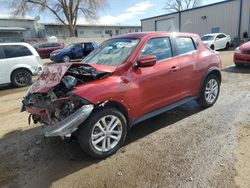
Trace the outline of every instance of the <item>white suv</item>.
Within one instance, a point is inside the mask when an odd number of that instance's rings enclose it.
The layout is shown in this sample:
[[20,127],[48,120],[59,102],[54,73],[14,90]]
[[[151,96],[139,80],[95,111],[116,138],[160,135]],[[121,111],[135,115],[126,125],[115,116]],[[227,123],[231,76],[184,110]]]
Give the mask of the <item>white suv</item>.
[[36,75],[41,73],[43,68],[40,56],[37,52],[30,44],[26,43],[0,43],[0,84],[12,83],[15,86],[19,87],[23,87],[29,85],[32,81],[32,75]]

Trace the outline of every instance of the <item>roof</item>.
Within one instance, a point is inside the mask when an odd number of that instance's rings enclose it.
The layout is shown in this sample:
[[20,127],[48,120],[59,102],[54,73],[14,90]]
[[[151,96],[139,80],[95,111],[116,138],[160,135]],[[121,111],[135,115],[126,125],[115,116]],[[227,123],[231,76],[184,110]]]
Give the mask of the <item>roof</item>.
[[[105,25],[89,24],[78,24],[75,26],[79,26],[92,27],[127,27],[131,28],[132,27],[141,28],[141,26],[139,25]],[[64,26],[64,24],[60,23],[40,23],[43,24],[45,26]]]
[[1,15],[0,18],[0,20],[21,20],[34,21],[34,18],[33,18],[29,16],[20,16],[6,15]]
[[0,27],[0,32],[6,31],[10,32],[13,31],[11,32],[20,31],[25,31],[26,29],[27,28],[19,27]]
[[198,35],[193,33],[176,32],[161,32],[158,31],[154,32],[145,32],[131,33],[123,35],[121,35],[113,38],[142,38],[146,36],[151,37],[169,36],[171,35],[178,36],[190,36],[194,37]]
[[141,19],[141,21],[147,20],[155,18],[159,18],[159,17],[172,15],[184,12],[186,12],[194,10],[208,7],[217,5],[230,2],[235,1],[237,0],[224,0],[224,1],[211,4],[197,7],[190,9],[185,10],[178,12],[174,12],[166,14],[164,14],[160,15],[147,18]]

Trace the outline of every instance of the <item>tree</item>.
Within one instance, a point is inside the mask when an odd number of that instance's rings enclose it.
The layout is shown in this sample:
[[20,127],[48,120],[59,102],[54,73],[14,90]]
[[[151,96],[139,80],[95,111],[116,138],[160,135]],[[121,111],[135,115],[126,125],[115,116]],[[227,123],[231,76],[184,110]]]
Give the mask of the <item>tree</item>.
[[11,7],[14,8],[14,14],[16,15],[20,14],[24,15],[29,11],[34,10],[38,10],[42,12],[46,10],[50,11],[53,14],[57,20],[67,27],[70,33],[70,37],[71,37],[75,36],[75,28],[78,18],[78,17],[81,13],[87,20],[89,20],[97,18],[97,14],[98,10],[102,8],[105,4],[107,0],[12,0]]
[[169,12],[178,12],[189,9],[194,8],[199,6],[201,2],[201,0],[168,0],[165,4],[165,5],[164,9],[168,11]]

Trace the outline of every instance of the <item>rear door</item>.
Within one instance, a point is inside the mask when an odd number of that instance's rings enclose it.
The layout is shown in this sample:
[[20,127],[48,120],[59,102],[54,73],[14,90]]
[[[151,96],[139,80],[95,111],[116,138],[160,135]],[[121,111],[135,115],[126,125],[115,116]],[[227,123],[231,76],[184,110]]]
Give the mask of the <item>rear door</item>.
[[4,53],[3,48],[4,47],[0,46],[0,84],[2,84],[10,82],[10,71],[8,63],[8,59],[6,59]]
[[29,66],[31,67],[35,65],[37,66],[37,61],[32,53],[26,46],[20,45],[2,45],[3,49],[5,56],[5,57],[8,61],[8,67],[6,68],[6,72],[7,70],[9,75],[11,71],[17,68]]
[[72,49],[72,58],[75,59],[82,58],[83,56],[82,44],[76,44]]
[[181,98],[185,98],[187,97],[196,95],[196,90],[197,86],[196,81],[196,77],[194,67],[195,67],[197,52],[197,44],[194,40],[194,39],[190,37],[178,36],[179,37],[175,37],[175,50],[174,48],[175,54],[175,60],[179,62],[180,64],[180,74],[181,78],[180,79],[181,81],[179,87],[181,88],[180,91]]
[[220,34],[216,37],[215,41],[215,45],[217,49],[222,49],[226,47],[227,39],[227,38],[224,34]]
[[147,55],[155,55],[157,58],[157,64],[151,67],[141,68],[136,69],[135,71],[133,80],[140,89],[141,101],[136,101],[141,107],[140,115],[142,115],[150,112],[170,104],[176,102],[180,97],[180,79],[179,62],[174,59],[173,56],[170,37],[160,37],[158,38],[153,38],[149,40],[142,50],[140,56]]

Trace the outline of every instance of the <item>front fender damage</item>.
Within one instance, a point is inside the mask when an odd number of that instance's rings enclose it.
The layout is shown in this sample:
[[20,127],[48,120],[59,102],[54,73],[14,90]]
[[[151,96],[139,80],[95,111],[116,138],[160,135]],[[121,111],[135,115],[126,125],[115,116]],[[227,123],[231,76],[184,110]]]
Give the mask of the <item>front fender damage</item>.
[[86,120],[93,110],[94,109],[94,105],[90,104],[89,105],[85,105],[80,108],[72,114],[63,120],[59,122],[55,125],[53,126],[49,126],[45,127],[45,137],[49,137],[60,136],[63,138],[66,137],[70,137],[72,132],[76,131],[78,128],[78,126]]
[[63,138],[66,137],[70,137],[72,133],[76,131],[81,124],[87,119],[96,105],[75,94],[76,86],[82,85],[84,87],[89,82],[105,78],[111,75],[111,72],[100,71],[88,65],[82,64],[57,64],[46,67],[44,71],[39,78],[37,82],[32,85],[23,99],[22,104],[21,111],[25,111],[29,113],[29,124],[32,119],[34,124],[38,124],[38,123],[44,127],[44,133],[45,137],[52,137],[59,136]]

